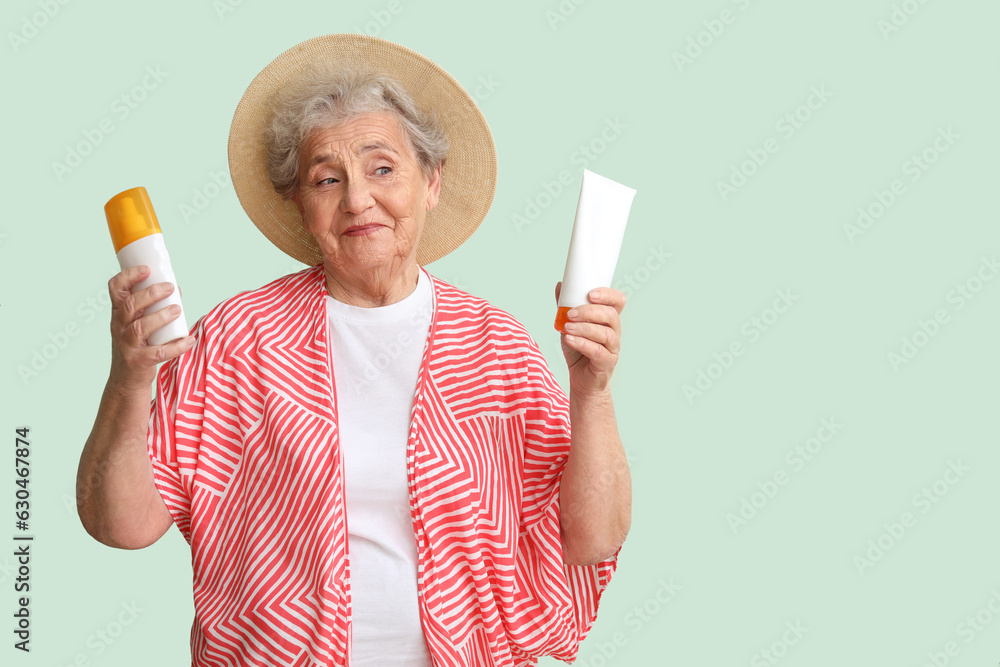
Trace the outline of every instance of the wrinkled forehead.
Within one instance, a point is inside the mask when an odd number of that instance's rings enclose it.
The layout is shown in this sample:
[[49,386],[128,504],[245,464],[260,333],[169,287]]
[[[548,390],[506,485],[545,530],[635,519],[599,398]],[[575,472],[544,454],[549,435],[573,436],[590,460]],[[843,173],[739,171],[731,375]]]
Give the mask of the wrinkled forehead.
[[385,153],[400,159],[413,158],[413,150],[397,116],[390,112],[374,112],[360,115],[328,126],[315,129],[304,139],[300,148],[300,163],[306,169],[320,162],[332,162],[341,163],[379,152]]

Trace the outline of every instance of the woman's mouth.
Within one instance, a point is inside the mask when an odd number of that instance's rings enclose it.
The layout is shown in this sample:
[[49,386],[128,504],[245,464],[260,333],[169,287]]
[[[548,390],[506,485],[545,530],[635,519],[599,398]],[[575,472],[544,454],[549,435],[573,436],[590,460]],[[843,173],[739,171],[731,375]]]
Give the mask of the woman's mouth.
[[375,232],[383,226],[375,224],[371,224],[369,225],[361,225],[348,228],[344,233],[344,235],[353,236],[364,236]]

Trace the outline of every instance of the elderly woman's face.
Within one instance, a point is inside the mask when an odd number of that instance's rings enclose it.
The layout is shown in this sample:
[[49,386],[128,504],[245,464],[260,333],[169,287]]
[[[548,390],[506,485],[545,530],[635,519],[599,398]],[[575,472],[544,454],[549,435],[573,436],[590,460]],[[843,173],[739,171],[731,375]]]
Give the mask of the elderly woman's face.
[[319,243],[327,269],[339,270],[349,275],[361,269],[381,269],[401,272],[413,262],[426,213],[436,206],[440,190],[440,168],[428,179],[422,172],[411,145],[394,113],[381,112],[366,114],[330,128],[312,133],[300,148],[299,189],[294,198],[306,226]]

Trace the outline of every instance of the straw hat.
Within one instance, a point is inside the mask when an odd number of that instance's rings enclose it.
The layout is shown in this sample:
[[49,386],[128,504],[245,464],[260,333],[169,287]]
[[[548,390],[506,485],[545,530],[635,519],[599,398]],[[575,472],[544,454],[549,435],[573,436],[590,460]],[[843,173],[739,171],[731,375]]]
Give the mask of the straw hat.
[[230,131],[228,149],[231,177],[237,196],[246,213],[269,240],[288,255],[310,266],[323,262],[323,256],[313,236],[304,228],[297,206],[276,194],[266,171],[265,129],[271,120],[271,98],[274,93],[318,61],[385,74],[402,85],[422,110],[433,110],[451,145],[443,170],[439,205],[427,213],[416,256],[419,265],[429,264],[460,246],[478,228],[490,207],[496,189],[497,156],[490,128],[472,97],[449,73],[432,61],[407,47],[379,38],[358,34],[332,34],[309,39],[280,54],[253,79],[236,108]]

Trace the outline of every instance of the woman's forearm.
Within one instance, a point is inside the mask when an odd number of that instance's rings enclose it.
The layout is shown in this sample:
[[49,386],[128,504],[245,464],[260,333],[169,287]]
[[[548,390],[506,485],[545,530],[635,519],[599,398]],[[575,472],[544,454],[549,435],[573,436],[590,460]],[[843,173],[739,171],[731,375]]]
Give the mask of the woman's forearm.
[[607,559],[615,553],[624,541],[630,527],[631,515],[631,478],[624,449],[618,432],[610,390],[596,395],[570,395],[571,447],[560,485],[561,538],[565,564],[588,565]]
[[126,387],[112,376],[106,385],[94,426],[82,452],[77,474],[77,506],[80,519],[88,533],[107,546],[130,549],[141,548],[153,543],[169,529],[171,518],[153,483],[152,467],[146,447],[150,402],[150,385]]

